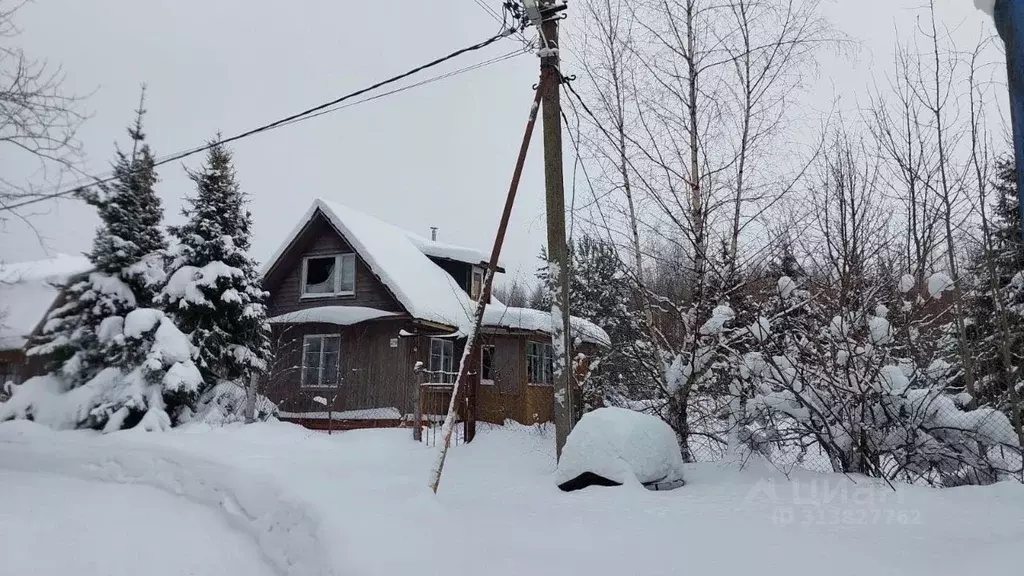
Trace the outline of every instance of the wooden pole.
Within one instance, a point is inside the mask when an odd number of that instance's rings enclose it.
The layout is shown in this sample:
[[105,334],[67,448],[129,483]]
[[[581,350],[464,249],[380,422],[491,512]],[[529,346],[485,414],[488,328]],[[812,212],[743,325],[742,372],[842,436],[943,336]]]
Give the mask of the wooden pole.
[[430,486],[434,493],[437,492],[447,452],[451,442],[451,437],[460,389],[467,381],[469,369],[477,351],[479,330],[482,324],[486,305],[490,298],[493,280],[507,228],[535,125],[545,80],[543,75],[536,89],[516,164],[484,279],[484,284],[477,303],[473,323],[470,327],[455,383],[453,389],[442,431],[443,441],[437,460],[431,472]]
[[423,363],[421,361],[417,361],[414,368],[415,376],[414,408],[413,417],[413,439],[417,442],[422,442],[422,391],[425,380],[425,375]]
[[554,416],[556,431],[556,455],[559,459],[572,425],[573,393],[571,362],[572,354],[568,280],[570,275],[566,237],[560,99],[561,74],[559,52],[559,17],[554,13],[555,4],[554,0],[545,0],[541,5],[541,12],[544,17],[541,27],[541,40],[543,44],[540,52],[541,80],[543,91],[543,121],[547,230],[547,251],[549,271],[554,287],[551,307],[552,341],[554,352]]

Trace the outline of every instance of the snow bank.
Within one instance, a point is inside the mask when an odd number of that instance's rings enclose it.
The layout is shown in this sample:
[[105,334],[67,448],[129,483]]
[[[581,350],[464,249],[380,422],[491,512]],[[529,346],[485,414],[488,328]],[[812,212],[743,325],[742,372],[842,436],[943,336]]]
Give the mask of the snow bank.
[[295,311],[269,318],[267,322],[275,324],[314,322],[346,326],[378,318],[397,315],[397,313],[380,310],[373,308],[357,306],[324,306]]
[[683,464],[680,448],[674,431],[660,418],[621,408],[602,408],[583,415],[568,437],[556,473],[556,484],[563,487],[589,473],[618,484],[679,485],[683,482]]
[[150,486],[185,498],[194,503],[220,511],[232,526],[255,540],[265,559],[280,574],[300,576],[334,575],[329,557],[319,536],[320,520],[316,510],[306,502],[293,498],[269,477],[247,470],[242,470],[152,442],[136,443],[126,440],[133,433],[125,432],[100,438],[92,434],[55,433],[30,422],[5,423],[0,429],[0,461],[4,469],[55,474],[90,480]]
[[[543,566],[543,573],[572,575],[783,574],[790,576],[819,576],[826,565],[829,576],[898,574],[902,576],[965,576],[973,574],[1012,574],[1020,568],[1020,542],[1024,541],[1024,487],[1015,483],[937,490],[883,482],[854,475],[816,474],[797,469],[786,475],[753,457],[742,470],[725,463],[686,464],[686,489],[658,492],[637,489],[587,490],[567,495],[551,486],[555,467],[553,426],[480,426],[474,442],[452,447],[439,493],[433,496],[423,482],[436,455],[434,450],[411,441],[408,429],[352,431],[329,436],[282,423],[222,427],[190,426],[159,435],[124,433],[102,436],[81,432],[53,433],[27,421],[0,425],[0,467],[53,471],[68,467],[96,479],[144,477],[139,483],[158,482],[174,493],[191,493],[266,542],[264,554],[286,554],[304,564],[275,563],[283,574],[364,576],[444,573],[450,576],[521,576]],[[445,563],[438,555],[455,541],[460,551],[456,561]],[[245,515],[233,514],[232,499],[247,505]],[[195,486],[199,478],[210,479],[212,486]]]
[[28,338],[43,321],[49,309],[60,293],[60,286],[76,275],[88,272],[92,266],[86,258],[61,254],[51,259],[0,265],[0,350],[12,350],[24,348]]
[[[68,392],[65,383],[60,379],[51,375],[45,375],[31,378],[20,385],[13,387],[11,398],[0,406],[0,422],[11,420],[31,420],[57,430],[75,428],[77,424],[86,418],[92,407],[92,400],[96,389],[87,385]],[[111,367],[99,373],[94,380],[110,377],[120,373]]]

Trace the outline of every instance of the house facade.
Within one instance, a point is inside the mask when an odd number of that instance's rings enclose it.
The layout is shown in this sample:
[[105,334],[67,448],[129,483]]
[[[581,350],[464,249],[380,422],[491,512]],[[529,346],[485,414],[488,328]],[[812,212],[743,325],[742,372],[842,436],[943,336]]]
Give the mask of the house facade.
[[[266,395],[279,406],[282,418],[319,428],[328,422],[338,427],[386,426],[409,423],[418,402],[425,419],[439,419],[446,411],[481,287],[488,254],[481,251],[430,240],[344,206],[318,199],[263,269],[264,288],[270,293],[268,311],[276,357],[262,385]],[[552,356],[548,313],[508,306],[492,300],[486,308],[480,351],[471,361],[470,383],[459,409],[463,417],[472,409],[476,420],[501,423],[507,420],[529,423],[550,421],[553,407]],[[609,339],[601,329],[583,319],[573,319],[577,371],[585,372],[591,358]]]

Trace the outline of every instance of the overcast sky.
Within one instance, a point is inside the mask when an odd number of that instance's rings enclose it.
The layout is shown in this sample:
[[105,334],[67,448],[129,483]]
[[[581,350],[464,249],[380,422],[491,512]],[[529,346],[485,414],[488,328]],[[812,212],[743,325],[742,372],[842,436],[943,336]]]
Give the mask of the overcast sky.
[[[92,174],[108,171],[115,141],[123,142],[143,81],[148,85],[146,133],[157,157],[194,146],[222,130],[227,136],[347,93],[494,34],[498,24],[472,0],[375,0],[371,2],[324,0],[38,0],[22,9],[18,21],[24,31],[18,42],[31,55],[64,65],[68,91],[90,95],[84,105],[92,115],[79,134],[86,153],[83,166]],[[233,144],[238,174],[251,202],[254,224],[254,255],[262,260],[276,248],[316,196],[327,197],[425,235],[436,225],[443,240],[485,248],[490,245],[507,188],[537,72],[536,57],[527,55]],[[812,105],[826,105],[838,93],[851,105],[873,77],[886,72],[897,29],[909,30],[922,0],[837,0],[826,5],[828,17],[863,46],[856,62],[836,61],[825,68]],[[0,260],[16,261],[87,250],[97,221],[90,209],[72,200],[45,207],[32,221],[45,240],[41,243],[25,225],[10,220],[0,232]],[[541,144],[538,133],[527,164],[503,258],[511,275],[533,276],[536,255],[545,238]],[[940,16],[958,39],[969,43],[994,29],[970,0],[938,0]],[[158,187],[170,223],[178,220],[182,197],[193,192],[180,164],[163,166]],[[519,44],[510,39],[460,59],[440,71],[452,70],[515,50]],[[499,0],[480,0],[497,10]],[[195,168],[202,158],[185,161]]]

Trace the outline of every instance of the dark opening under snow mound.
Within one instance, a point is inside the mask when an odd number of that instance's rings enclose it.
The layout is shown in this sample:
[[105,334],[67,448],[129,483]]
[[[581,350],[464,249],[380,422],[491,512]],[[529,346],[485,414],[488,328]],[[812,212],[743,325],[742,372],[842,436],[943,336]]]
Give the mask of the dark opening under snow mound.
[[579,490],[592,486],[604,486],[608,487],[615,486],[621,486],[620,482],[613,481],[591,472],[585,472],[570,480],[558,485],[561,490],[568,492]]
[[591,486],[641,485],[652,490],[669,490],[683,485],[683,463],[678,442],[674,430],[659,418],[625,409],[608,407],[595,410],[584,415],[569,434],[559,460],[554,483],[565,491],[577,490]]

